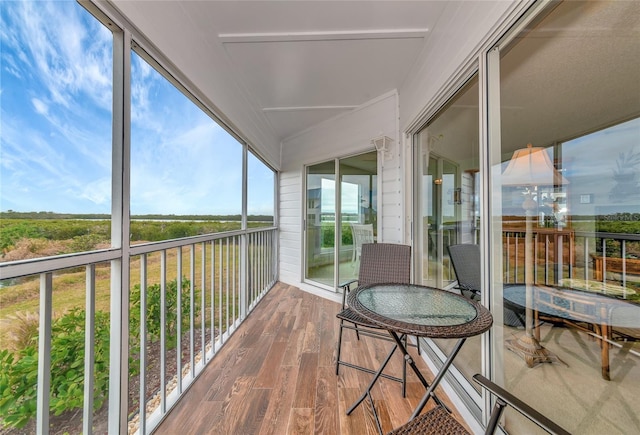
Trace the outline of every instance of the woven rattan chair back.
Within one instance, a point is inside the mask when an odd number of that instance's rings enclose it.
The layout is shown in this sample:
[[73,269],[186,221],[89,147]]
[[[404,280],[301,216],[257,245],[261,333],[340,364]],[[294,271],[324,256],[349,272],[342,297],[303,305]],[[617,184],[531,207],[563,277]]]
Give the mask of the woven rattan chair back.
[[[336,375],[338,375],[340,365],[374,374],[375,370],[361,365],[342,360],[341,356],[343,331],[347,329],[354,330],[359,341],[360,334],[390,341],[390,336],[377,325],[356,313],[345,305],[346,296],[356,282],[358,287],[365,285],[381,283],[410,283],[411,273],[411,247],[407,245],[380,243],[364,243],[361,248],[361,254],[358,278],[339,285],[343,290],[343,310],[339,312],[337,316],[340,321],[340,329],[338,337],[336,365]],[[406,391],[406,365],[405,363],[401,377],[391,375],[384,373],[380,376],[399,382],[402,384],[403,397]]]
[[449,256],[453,266],[458,282],[458,289],[469,292],[472,294],[479,294],[481,289],[481,268],[480,249],[478,244],[459,244],[448,246]]
[[[449,255],[458,281],[457,287],[461,292],[465,296],[475,300],[480,300],[481,286],[481,262],[479,245],[475,244],[458,244],[448,246]],[[506,301],[505,300],[503,312],[503,320],[505,325],[516,327],[524,327],[525,323],[525,316],[524,309]]]
[[[496,398],[487,426],[484,431],[485,435],[495,434],[503,412],[508,406],[514,409],[550,434],[557,435],[570,435],[570,433],[523,401],[490,380],[479,374],[474,374],[473,379],[483,387],[493,394]],[[439,405],[414,418],[404,425],[391,431],[386,435],[471,435],[461,423],[456,420],[455,416],[443,407]]]
[[380,243],[368,243],[362,245],[362,253],[359,270],[358,279],[358,286],[380,283],[410,283],[411,253],[411,248],[407,245]]

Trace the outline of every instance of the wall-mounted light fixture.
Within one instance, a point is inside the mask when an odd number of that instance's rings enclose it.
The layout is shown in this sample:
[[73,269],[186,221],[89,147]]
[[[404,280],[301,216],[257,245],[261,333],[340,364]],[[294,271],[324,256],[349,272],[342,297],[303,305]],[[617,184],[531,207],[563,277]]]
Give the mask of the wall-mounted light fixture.
[[371,142],[375,147],[378,152],[382,155],[383,159],[387,160],[391,159],[392,155],[392,145],[394,141],[393,139],[384,135],[378,137],[371,140]]

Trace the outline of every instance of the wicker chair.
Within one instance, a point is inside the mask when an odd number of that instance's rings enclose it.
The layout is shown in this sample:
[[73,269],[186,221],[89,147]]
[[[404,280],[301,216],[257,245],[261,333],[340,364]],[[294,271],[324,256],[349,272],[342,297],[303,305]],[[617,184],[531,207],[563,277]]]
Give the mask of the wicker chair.
[[[376,370],[341,360],[343,329],[355,330],[358,340],[360,339],[360,334],[387,340],[392,340],[388,333],[366,319],[357,314],[346,305],[346,296],[356,282],[358,286],[379,283],[410,283],[411,255],[411,247],[407,245],[380,243],[364,243],[362,247],[358,278],[339,285],[343,290],[342,311],[336,315],[340,320],[340,328],[337,349],[336,375],[340,374],[339,369],[341,365],[374,374]],[[386,374],[380,376],[403,383],[403,396],[405,393],[406,364],[401,378]]]
[[[473,378],[478,383],[493,394],[496,398],[485,434],[493,434],[496,430],[503,411],[506,407],[510,406],[551,434],[566,435],[570,433],[513,395],[481,375],[476,373]],[[435,435],[439,434],[446,435],[456,435],[460,434],[469,435],[468,431],[443,406],[437,406],[427,412],[418,416],[399,428],[392,431],[387,435]]]
[[[456,244],[447,247],[449,255],[458,283],[456,288],[460,290],[463,295],[471,299],[480,301],[481,277],[480,248],[478,244]],[[503,314],[504,316],[504,324],[513,327],[524,327],[525,323],[525,316],[524,309],[515,306],[505,301]]]

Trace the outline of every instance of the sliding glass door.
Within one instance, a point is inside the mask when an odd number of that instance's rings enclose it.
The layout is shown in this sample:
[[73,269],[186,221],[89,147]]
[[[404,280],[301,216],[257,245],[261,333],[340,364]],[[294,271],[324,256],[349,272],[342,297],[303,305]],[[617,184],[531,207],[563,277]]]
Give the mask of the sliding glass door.
[[357,277],[360,245],[363,240],[367,242],[374,241],[377,233],[377,156],[376,151],[359,155],[308,166],[306,170],[305,251],[305,279],[334,288],[341,282]]
[[[607,434],[640,433],[640,288],[640,79],[639,46],[640,4],[636,2],[563,2],[527,26],[517,35],[490,52],[488,82],[494,98],[488,104],[499,109],[500,122],[493,125],[490,144],[492,191],[492,258],[495,270],[491,287],[492,301],[507,300],[526,310],[524,327],[510,327],[505,320],[494,327],[492,368],[497,381],[573,433]],[[533,433],[533,426],[515,413],[506,412],[504,421],[509,434]],[[503,313],[494,310],[494,321]]]
[[[417,196],[418,212],[416,229],[421,246],[416,246],[416,279],[422,284],[433,287],[449,289],[457,293],[457,278],[449,254],[449,247],[458,244],[478,244],[480,173],[478,130],[479,111],[478,106],[478,79],[474,76],[440,112],[430,120],[416,136],[416,159],[419,163],[416,169],[419,178],[415,181],[419,191]],[[455,363],[459,372],[468,379],[481,370],[480,337],[473,337],[467,341]],[[439,350],[449,353],[453,344],[451,340],[434,340]],[[480,264],[480,255],[475,260]]]

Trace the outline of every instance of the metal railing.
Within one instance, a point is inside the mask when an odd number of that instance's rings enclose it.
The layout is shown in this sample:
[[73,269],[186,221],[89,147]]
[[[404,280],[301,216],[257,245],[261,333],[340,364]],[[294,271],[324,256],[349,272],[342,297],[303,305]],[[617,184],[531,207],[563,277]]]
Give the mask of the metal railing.
[[[97,388],[95,360],[96,352],[96,310],[98,297],[111,298],[110,309],[129,313],[128,326],[129,343],[125,344],[129,367],[129,386],[121,389],[119,400],[109,400],[108,414],[118,413],[121,419],[127,419],[129,433],[150,433],[217,353],[250,312],[277,280],[277,241],[275,228],[259,228],[131,246],[127,250],[113,249],[55,257],[0,264],[0,277],[7,282],[27,282],[39,277],[39,293],[37,407],[34,426],[37,433],[49,433],[54,417],[50,401],[55,394],[52,390],[52,327],[55,321],[56,298],[64,293],[69,278],[84,269],[85,312],[84,341],[84,393],[82,433],[92,433],[94,425],[94,395],[108,393]],[[113,305],[114,298],[108,294],[109,282],[121,278],[119,263],[128,262],[130,275],[127,307]],[[123,336],[111,331],[110,351],[122,347],[123,343],[114,343],[114,337]],[[127,412],[123,413],[113,409],[112,403],[128,403]]]

